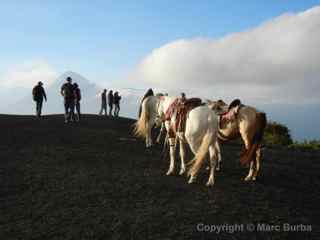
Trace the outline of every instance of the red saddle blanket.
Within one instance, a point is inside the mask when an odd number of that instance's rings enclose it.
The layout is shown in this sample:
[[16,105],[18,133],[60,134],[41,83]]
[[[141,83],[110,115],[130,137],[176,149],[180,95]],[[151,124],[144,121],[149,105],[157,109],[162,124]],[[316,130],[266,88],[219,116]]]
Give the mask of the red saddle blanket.
[[169,133],[170,136],[174,132],[184,132],[186,123],[187,116],[190,111],[196,107],[201,106],[202,102],[200,98],[189,98],[191,99],[187,99],[184,101],[179,101],[182,99],[176,99],[170,106],[166,112],[165,116],[166,120],[170,120],[172,118],[173,114],[176,114],[176,118],[175,125],[171,127],[171,134]]
[[171,104],[165,113],[165,120],[168,121],[170,120],[174,113],[176,108],[177,108],[178,104],[179,104],[180,100],[179,98],[176,98],[172,104],[171,102]]

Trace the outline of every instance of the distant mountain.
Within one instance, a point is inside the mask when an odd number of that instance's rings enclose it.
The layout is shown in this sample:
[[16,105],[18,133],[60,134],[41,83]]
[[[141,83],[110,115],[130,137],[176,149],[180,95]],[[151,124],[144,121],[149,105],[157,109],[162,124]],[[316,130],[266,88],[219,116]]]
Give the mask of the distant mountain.
[[[60,93],[60,89],[62,85],[66,80],[69,75],[73,80],[73,82],[77,82],[80,87],[82,91],[82,111],[88,113],[96,113],[98,110],[99,97],[98,97],[100,89],[96,84],[92,83],[88,80],[79,74],[74,72],[69,71],[63,74],[54,81],[53,84],[48,87],[44,85],[47,94],[48,102],[44,104],[43,110],[43,114],[63,113],[64,110],[63,105],[63,99]],[[32,99],[31,90],[29,88],[29,93],[18,101],[12,104],[7,107],[5,112],[13,114],[34,114],[35,105]]]

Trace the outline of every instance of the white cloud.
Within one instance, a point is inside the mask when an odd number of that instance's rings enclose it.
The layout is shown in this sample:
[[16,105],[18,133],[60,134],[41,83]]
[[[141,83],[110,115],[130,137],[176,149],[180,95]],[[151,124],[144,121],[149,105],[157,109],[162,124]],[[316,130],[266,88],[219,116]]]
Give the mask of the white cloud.
[[0,87],[10,88],[21,87],[29,88],[36,84],[37,82],[41,81],[47,86],[51,84],[58,77],[58,73],[47,63],[43,61],[30,61],[17,65],[13,66],[8,69],[2,74],[0,74]]
[[231,34],[220,39],[202,39],[204,38],[178,40],[167,44],[155,50],[142,61],[137,70],[137,74],[134,78],[142,79],[148,86],[177,89],[193,93],[203,94],[212,98],[230,98],[239,97],[247,101],[293,103],[298,102],[320,102],[319,96],[320,88],[320,7],[314,7],[304,12],[293,14],[285,14],[262,24],[255,28],[243,32]]

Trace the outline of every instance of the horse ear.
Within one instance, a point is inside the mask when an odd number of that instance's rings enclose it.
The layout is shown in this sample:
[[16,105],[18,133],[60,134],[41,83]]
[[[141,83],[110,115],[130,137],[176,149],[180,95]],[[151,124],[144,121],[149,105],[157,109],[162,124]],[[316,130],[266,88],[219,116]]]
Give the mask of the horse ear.
[[223,100],[219,99],[217,102],[218,104],[223,105],[227,105]]

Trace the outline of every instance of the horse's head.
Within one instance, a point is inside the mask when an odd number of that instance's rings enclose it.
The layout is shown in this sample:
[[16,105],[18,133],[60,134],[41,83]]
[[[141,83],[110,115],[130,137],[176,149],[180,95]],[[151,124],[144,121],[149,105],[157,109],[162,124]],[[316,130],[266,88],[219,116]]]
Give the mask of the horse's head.
[[228,105],[222,100],[215,101],[207,100],[207,103],[208,107],[218,114],[221,114],[227,111],[228,109]]

